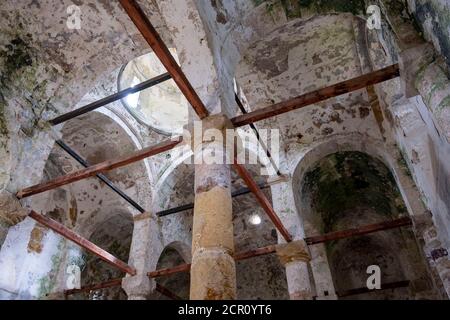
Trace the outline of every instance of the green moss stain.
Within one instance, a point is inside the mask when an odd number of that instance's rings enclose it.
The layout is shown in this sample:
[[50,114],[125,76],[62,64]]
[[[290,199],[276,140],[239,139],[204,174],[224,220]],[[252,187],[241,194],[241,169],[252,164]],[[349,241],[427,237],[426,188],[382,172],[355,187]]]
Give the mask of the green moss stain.
[[277,4],[281,4],[288,18],[294,18],[301,17],[303,11],[313,12],[317,14],[324,14],[332,12],[352,13],[356,15],[365,13],[365,0],[253,0],[254,5],[258,6],[264,3],[266,4],[266,8],[269,12]]
[[10,83],[17,71],[23,68],[31,66],[33,62],[31,55],[29,53],[30,49],[25,40],[19,37],[15,37],[8,43],[2,47],[0,47],[0,66],[2,70],[0,74],[0,135],[8,137],[8,131],[6,119],[5,117],[6,101],[4,94],[8,91]]
[[65,246],[65,240],[61,239],[58,244],[56,252],[51,258],[51,268],[49,273],[38,280],[39,286],[37,299],[41,299],[51,293],[54,288],[56,284],[56,276],[60,268],[62,260],[61,255],[62,257],[62,252]]
[[448,95],[442,100],[436,108],[436,112],[439,113],[445,108],[446,108],[450,107],[450,95]]
[[385,216],[394,216],[406,211],[405,207],[393,177],[389,170],[380,162],[363,153],[357,152],[339,152],[325,158],[313,169],[306,173],[303,187],[304,192],[311,194],[314,211],[319,213],[323,227],[323,232],[335,231],[342,212],[357,207],[368,207]]
[[400,150],[400,156],[398,160],[397,161],[401,169],[404,171],[406,175],[412,178],[412,174],[408,165],[408,157],[405,151],[404,150]]

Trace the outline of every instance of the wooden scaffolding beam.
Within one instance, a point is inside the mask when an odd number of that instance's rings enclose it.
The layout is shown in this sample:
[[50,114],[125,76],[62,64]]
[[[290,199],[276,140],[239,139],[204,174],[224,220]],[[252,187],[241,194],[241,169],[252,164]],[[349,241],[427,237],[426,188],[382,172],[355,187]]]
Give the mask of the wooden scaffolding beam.
[[[108,178],[102,173],[97,173],[96,175],[98,179],[99,179],[103,182],[116,193],[125,200],[136,209],[143,214],[146,210],[142,207],[118,187]],[[71,148],[65,143],[61,140],[55,140],[56,144],[58,145],[84,167],[87,168],[90,164]]]
[[[64,291],[65,296],[86,292],[114,287],[121,286],[122,278],[116,278],[104,282],[95,284],[87,285],[77,289],[69,289]],[[160,293],[171,299],[176,300],[181,300],[183,299],[165,287],[157,283],[155,290]]]
[[208,111],[183,72],[151,23],[145,14],[139,6],[134,0],[119,0],[122,6],[128,15],[142,35],[171,76],[183,94],[196,112],[200,119],[202,119],[208,116]]
[[58,177],[47,182],[35,185],[24,189],[18,192],[16,196],[20,199],[46,191],[77,181],[93,176],[97,174],[127,165],[146,158],[172,149],[183,140],[180,136],[177,140],[167,140],[160,143],[134,152],[129,155],[112,160],[108,160],[88,167],[63,176]]
[[269,118],[316,103],[347,93],[389,80],[399,76],[399,67],[397,63],[388,67],[354,78],[308,93],[299,96],[288,100],[241,115],[232,118],[231,121],[235,127],[239,127],[251,124],[258,121]]
[[312,245],[327,242],[346,238],[363,235],[385,230],[397,228],[405,226],[409,226],[413,223],[409,217],[403,217],[401,218],[382,222],[363,226],[355,228],[340,231],[332,232],[322,235],[314,236],[305,238],[305,240],[308,245]]
[[67,297],[67,295],[71,295],[79,293],[88,292],[95,290],[98,290],[112,287],[121,286],[122,280],[122,278],[116,278],[104,282],[95,284],[87,285],[77,289],[69,289],[64,291],[64,293]]
[[407,280],[402,281],[393,282],[382,284],[380,289],[370,289],[366,287],[357,288],[343,291],[339,292],[336,293],[338,297],[343,298],[341,297],[346,297],[356,295],[381,291],[391,289],[401,288],[408,287],[411,281]]
[[244,181],[255,196],[259,203],[271,220],[284,239],[288,242],[293,241],[291,236],[284,226],[274,210],[271,204],[263,192],[259,187],[252,177],[248,170],[242,165],[238,163],[237,158],[235,157],[233,166],[240,176]]
[[170,290],[163,286],[157,283],[156,284],[156,288],[154,289],[163,295],[173,300],[183,300],[182,298]]
[[31,210],[28,216],[35,220],[39,223],[77,244],[91,253],[97,256],[106,262],[122,271],[131,275],[136,275],[136,270],[132,267],[127,264],[96,245],[93,243],[77,234],[63,225],[55,221],[32,210]]
[[[383,222],[350,229],[334,232],[333,232],[318,236],[307,237],[303,240],[309,245],[314,245],[320,243],[369,234],[375,232],[406,226],[410,226],[412,224],[412,220],[408,217],[404,217],[397,219]],[[235,261],[245,260],[254,257],[275,253],[277,245],[270,245],[263,247],[242,252],[236,253],[234,257]],[[180,272],[188,272],[190,269],[190,264],[184,264],[177,266],[153,271],[148,273],[148,276],[152,278],[169,275]]]

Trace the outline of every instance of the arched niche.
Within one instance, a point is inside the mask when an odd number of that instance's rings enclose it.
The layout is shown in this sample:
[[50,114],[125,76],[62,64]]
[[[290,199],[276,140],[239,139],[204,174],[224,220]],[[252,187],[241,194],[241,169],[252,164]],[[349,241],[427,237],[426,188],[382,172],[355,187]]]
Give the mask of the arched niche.
[[[343,151],[330,154],[319,160],[308,169],[301,183],[301,189],[294,192],[300,193],[300,208],[306,236],[310,236],[354,228],[374,223],[392,220],[409,214],[390,170],[381,161],[361,152]],[[428,273],[426,263],[418,248],[412,229],[402,228],[367,235],[328,242],[316,248],[316,245],[310,246],[314,261],[317,255],[326,255],[337,296],[344,296],[348,290],[364,288],[369,275],[365,272],[369,266],[374,265],[380,267],[381,284],[388,284],[394,282],[410,281],[409,286],[385,291],[370,292],[365,295],[351,295],[352,299],[368,298],[379,299],[395,298],[400,299],[413,299],[436,294],[433,287],[432,279]],[[315,278],[322,276],[316,273]]]
[[[190,252],[189,246],[177,241],[167,245],[161,253],[157,263],[157,269],[161,269],[173,267],[190,262]],[[156,278],[155,280],[157,284],[162,286],[183,299],[187,300],[189,299],[190,283],[190,272],[180,272],[170,275]],[[155,297],[157,299],[166,300],[170,298],[162,294],[156,290],[158,292]]]
[[[89,238],[89,240],[124,262],[128,262],[133,230],[133,222],[131,214],[124,211],[115,213],[110,212],[110,217],[103,222],[98,224]],[[115,267],[105,262],[95,255],[85,252],[79,248],[78,255],[71,251],[66,267],[72,263],[76,263],[81,269],[81,287],[105,282],[107,281],[124,277],[124,273]],[[70,296],[70,299],[109,300],[126,300],[127,296],[120,286],[88,291]],[[79,261],[72,260],[78,256]]]

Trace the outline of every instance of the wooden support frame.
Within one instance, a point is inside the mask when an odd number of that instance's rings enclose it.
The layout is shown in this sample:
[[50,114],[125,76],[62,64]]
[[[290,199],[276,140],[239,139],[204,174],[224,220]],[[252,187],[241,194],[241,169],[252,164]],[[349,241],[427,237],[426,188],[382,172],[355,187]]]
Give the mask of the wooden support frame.
[[[101,283],[93,284],[82,287],[78,289],[73,289],[65,290],[64,293],[65,296],[86,292],[120,286],[121,286],[122,282],[122,278],[116,278]],[[183,299],[165,287],[157,283],[155,290],[160,293],[174,300],[181,300]]]
[[183,94],[194,109],[200,119],[207,117],[209,113],[183,72],[177,63],[153,26],[145,14],[135,0],[119,0],[123,8],[152,49],[171,76]]
[[373,85],[398,77],[400,75],[398,63],[385,68],[357,77],[320,89],[310,92],[288,100],[266,107],[232,118],[231,121],[235,127],[240,127],[246,125],[275,116],[320,102],[328,99],[334,97]]
[[[266,154],[267,158],[268,157],[273,168],[276,169],[276,173],[279,177],[280,176],[282,175],[279,169],[275,163],[270,152],[267,147],[261,139],[259,131],[253,123],[249,124],[249,125],[252,130],[253,130],[256,137],[260,145],[264,150]],[[248,113],[239,97],[237,93],[235,93],[235,101],[243,115]]]
[[166,140],[158,144],[136,151],[129,155],[112,160],[108,160],[86,168],[51,180],[47,182],[35,185],[24,189],[18,192],[16,196],[20,199],[46,191],[77,181],[93,176],[97,174],[127,165],[146,158],[172,149],[182,141],[181,136],[174,140]]
[[163,295],[173,300],[183,300],[182,298],[170,290],[163,286],[157,283],[156,284],[156,288],[154,289]]
[[336,292],[337,296],[341,298],[360,294],[376,292],[384,290],[400,288],[408,287],[411,281],[407,280],[403,280],[405,281],[399,281],[382,284],[380,289],[370,289],[366,287],[357,288],[339,292]]
[[[142,207],[118,187],[108,178],[102,173],[99,173],[95,175],[110,188],[131,205],[137,210],[143,214],[146,210]],[[89,167],[89,163],[71,148],[61,140],[56,140],[56,144],[59,146],[70,155],[79,163],[85,168]]]
[[412,225],[412,220],[408,217],[404,217],[393,220],[391,220],[350,229],[328,233],[323,235],[308,237],[304,239],[308,245],[312,245],[327,242],[346,238],[363,235],[385,230],[408,226]]
[[59,116],[49,121],[50,124],[54,126],[62,123],[86,113],[97,109],[113,102],[121,99],[133,93],[139,92],[146,89],[168,80],[172,78],[169,73],[164,73],[153,78],[136,85],[130,88],[125,89],[106,97],[74,110]]
[[256,183],[251,176],[248,170],[242,165],[238,163],[236,155],[235,157],[233,166],[240,176],[244,181],[255,196],[262,207],[284,239],[288,242],[292,242],[292,237],[284,226],[274,210],[271,204],[263,192]]
[[66,296],[84,292],[90,292],[90,291],[102,289],[114,287],[121,286],[122,280],[122,278],[116,278],[104,282],[95,284],[87,285],[77,289],[70,289],[63,291]]
[[112,255],[108,252],[86,239],[82,237],[58,222],[55,221],[32,210],[31,210],[28,217],[30,217],[39,223],[77,244],[91,253],[97,256],[106,262],[122,271],[131,275],[137,274],[135,269],[119,259]]
[[[412,220],[408,217],[403,217],[398,219],[386,221],[380,223],[372,224],[356,228],[333,232],[318,236],[307,237],[303,240],[309,245],[312,245],[346,238],[368,234],[375,232],[408,226],[412,225]],[[254,249],[247,251],[236,253],[234,256],[235,261],[245,260],[254,257],[275,253],[277,245],[271,245]],[[148,273],[148,276],[152,278],[164,276],[180,272],[189,272],[191,264],[183,264],[170,268],[156,270]]]
[[[190,203],[188,204],[187,204],[172,208],[160,211],[155,214],[160,217],[165,216],[187,210],[193,209],[194,207],[194,203]],[[237,190],[231,194],[232,198],[237,197],[251,193],[251,190],[247,188],[242,188],[238,190]],[[258,185],[261,189],[265,189],[270,187],[271,184],[265,183],[263,184],[258,184]]]

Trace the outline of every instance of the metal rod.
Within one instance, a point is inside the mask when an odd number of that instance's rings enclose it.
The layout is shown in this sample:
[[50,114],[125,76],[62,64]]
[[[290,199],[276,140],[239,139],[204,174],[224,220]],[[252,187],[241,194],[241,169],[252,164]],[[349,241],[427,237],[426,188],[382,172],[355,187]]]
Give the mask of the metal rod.
[[196,112],[200,119],[202,119],[208,116],[208,111],[183,72],[151,23],[138,4],[133,0],[119,0],[122,6],[128,15],[142,35],[166,69],[171,75],[173,79],[183,94]]
[[[146,210],[140,206],[140,205],[127,195],[121,190],[108,178],[102,173],[99,173],[95,175],[115,192],[130,204],[136,209],[142,213]],[[85,168],[89,167],[89,163],[84,159],[74,150],[61,140],[56,140],[56,144],[59,146],[71,156],[79,163]]]
[[384,290],[406,287],[408,287],[410,283],[409,279],[408,280],[400,281],[382,284],[381,283],[380,289],[370,289],[366,287],[364,287],[337,292],[337,296],[341,298],[360,294],[376,292]]
[[291,242],[292,238],[291,236],[277,215],[268,199],[253,179],[247,169],[242,165],[238,163],[236,155],[235,156],[234,163],[233,165],[236,170],[252,192],[255,196],[258,201],[277,229],[283,237],[287,242]]
[[[84,292],[88,292],[96,290],[104,289],[114,287],[121,286],[122,282],[122,278],[112,279],[101,283],[93,284],[84,286],[78,289],[73,289],[65,290],[64,293],[66,296]],[[157,283],[155,290],[168,297],[174,300],[182,300],[182,298],[163,286]]]
[[[187,210],[193,209],[194,207],[194,203],[191,203],[187,204],[172,208],[160,211],[155,214],[160,217],[180,212]],[[251,193],[251,190],[247,188],[242,188],[238,190],[237,190],[231,194],[232,198],[236,197]],[[261,189],[265,189],[270,187],[271,184],[265,183],[261,184],[257,184]]]
[[90,177],[102,172],[107,171],[127,165],[146,158],[172,149],[182,141],[181,137],[176,138],[178,139],[166,140],[158,144],[135,151],[129,155],[114,159],[105,161],[74,172],[63,176],[58,177],[47,182],[35,185],[24,189],[18,192],[16,195],[19,199],[23,198],[46,191],[77,181]]
[[168,80],[172,78],[169,73],[164,73],[134,86],[118,92],[114,94],[91,103],[87,105],[82,107],[59,116],[49,121],[50,124],[54,126],[94,110],[113,102],[121,99],[125,97],[130,94],[138,92],[151,87]]
[[395,78],[399,76],[399,67],[397,63],[388,67],[354,78],[308,93],[299,96],[291,99],[238,116],[231,119],[231,121],[235,127],[239,127],[265,119],[273,117],[294,110],[347,93]]
[[39,223],[49,228],[55,232],[72,241],[88,251],[93,254],[97,256],[106,262],[128,274],[132,275],[136,275],[136,270],[132,267],[127,264],[93,243],[77,234],[60,223],[55,221],[32,210],[31,210],[28,216],[35,220]]
[[169,298],[173,300],[183,300],[182,298],[170,290],[163,286],[157,283],[156,286],[155,290],[159,292]]
[[[272,157],[270,152],[267,147],[261,139],[260,136],[259,132],[255,125],[252,123],[249,125],[254,132],[257,139],[263,148],[265,150],[266,154],[270,161],[272,166],[276,169],[276,174],[281,177],[281,173],[275,163]],[[242,114],[246,114],[248,113],[236,92],[235,95],[235,100]]]
[[310,245],[342,239],[350,237],[358,236],[376,232],[384,230],[392,229],[412,225],[411,218],[407,217],[403,217],[398,219],[372,224],[350,229],[340,231],[332,232],[322,235],[314,236],[305,238],[306,244]]
[[65,296],[85,292],[89,292],[95,290],[103,289],[112,287],[121,286],[122,280],[122,278],[115,278],[117,279],[112,279],[104,282],[95,284],[87,285],[77,289],[69,289],[64,291]]

